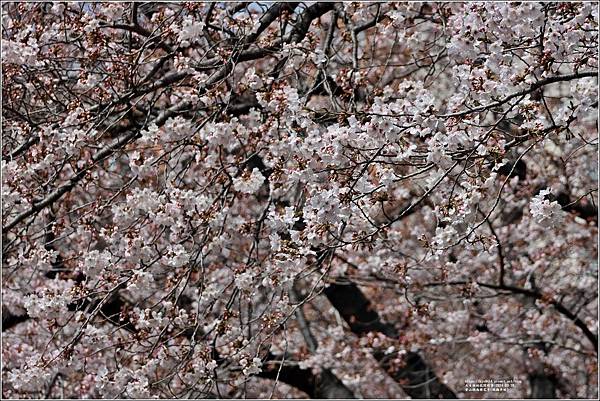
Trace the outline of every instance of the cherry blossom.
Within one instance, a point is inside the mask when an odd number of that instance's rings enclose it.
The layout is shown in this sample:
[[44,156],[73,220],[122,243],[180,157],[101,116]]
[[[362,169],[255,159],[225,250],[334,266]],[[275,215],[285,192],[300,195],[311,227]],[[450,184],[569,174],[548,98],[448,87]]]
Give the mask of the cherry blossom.
[[[258,2],[66,2],[26,3],[2,4],[2,316],[2,395],[7,398],[569,398],[597,398],[598,7],[589,2],[538,3],[532,2]],[[500,393],[471,391],[465,381],[508,378],[516,384]]]

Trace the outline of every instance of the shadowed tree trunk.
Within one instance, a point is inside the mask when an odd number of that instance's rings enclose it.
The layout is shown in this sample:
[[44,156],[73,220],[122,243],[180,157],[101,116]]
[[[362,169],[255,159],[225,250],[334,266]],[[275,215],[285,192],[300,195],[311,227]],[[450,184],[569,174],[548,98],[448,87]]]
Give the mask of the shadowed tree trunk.
[[[310,398],[325,399],[352,399],[356,398],[352,392],[328,369],[323,369],[320,374],[314,375],[309,369],[302,369],[298,366],[286,365],[279,371],[280,364],[268,364],[268,367],[261,372],[258,376],[274,380],[277,379],[306,393]],[[278,358],[272,357],[271,362]]]
[[[379,362],[381,367],[396,381],[400,384],[404,391],[412,398],[456,398],[456,394],[439,379],[420,354],[413,352],[408,352],[403,357],[404,366],[395,366],[391,363],[395,355],[386,355],[382,352],[377,352],[373,355]],[[360,289],[353,283],[346,284],[332,284],[323,291],[329,300],[348,324],[352,332],[359,336],[363,335],[369,332],[379,332],[391,338],[398,338],[400,334],[392,324],[382,322],[377,312],[373,310],[372,306]]]
[[531,391],[530,398],[537,399],[552,399],[557,398],[556,393],[555,378],[546,374],[542,371],[543,372],[536,372],[529,375],[529,382],[531,387]]

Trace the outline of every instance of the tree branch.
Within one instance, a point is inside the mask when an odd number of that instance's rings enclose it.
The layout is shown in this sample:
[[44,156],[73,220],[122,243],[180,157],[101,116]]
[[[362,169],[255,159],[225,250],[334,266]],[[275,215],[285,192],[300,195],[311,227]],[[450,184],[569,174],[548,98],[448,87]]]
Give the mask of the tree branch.
[[260,377],[275,380],[279,380],[306,393],[310,398],[325,399],[355,399],[354,395],[332,372],[326,369],[322,370],[320,374],[314,375],[309,369],[302,369],[296,365],[284,364],[281,368],[280,363],[275,355],[269,354],[268,359],[269,363],[265,364],[262,372],[257,375]]
[[453,113],[437,116],[441,118],[459,117],[476,112],[480,112],[492,108],[500,106],[515,98],[529,94],[549,84],[569,81],[586,77],[598,77],[598,71],[588,71],[579,73],[549,77],[534,83],[528,88],[510,95],[496,102],[471,109]]
[[[392,324],[382,322],[378,314],[359,288],[353,283],[346,284],[331,284],[323,292],[348,324],[352,332],[359,336],[363,335],[369,332],[379,332],[391,338],[397,338],[401,335]],[[448,387],[442,383],[425,361],[418,353],[410,352],[403,356],[404,366],[400,367],[391,366],[390,355],[386,355],[382,352],[375,352],[374,356],[393,379],[398,382],[406,393],[413,398],[456,398],[455,393]]]

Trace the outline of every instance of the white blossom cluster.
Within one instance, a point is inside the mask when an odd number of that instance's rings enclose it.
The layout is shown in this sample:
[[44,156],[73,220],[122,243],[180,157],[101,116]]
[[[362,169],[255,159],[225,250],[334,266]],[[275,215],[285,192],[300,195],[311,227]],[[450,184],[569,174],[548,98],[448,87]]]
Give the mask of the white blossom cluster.
[[545,227],[551,227],[561,223],[564,216],[560,204],[556,201],[551,201],[546,197],[552,193],[552,189],[545,189],[540,191],[537,195],[532,198],[529,205],[531,214],[537,223]]

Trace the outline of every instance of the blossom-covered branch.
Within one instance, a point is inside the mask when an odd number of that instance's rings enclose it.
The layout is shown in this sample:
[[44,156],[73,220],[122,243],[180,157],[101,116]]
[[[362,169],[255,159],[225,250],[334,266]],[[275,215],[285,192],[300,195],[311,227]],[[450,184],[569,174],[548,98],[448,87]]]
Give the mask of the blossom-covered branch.
[[585,398],[597,397],[597,177],[598,9],[590,3],[240,2],[66,2],[10,3],[2,4],[2,394],[8,398],[281,398],[285,396],[322,398],[489,397],[465,384],[466,379],[500,379],[497,372],[510,372],[515,386],[505,389],[504,397],[546,396]]

